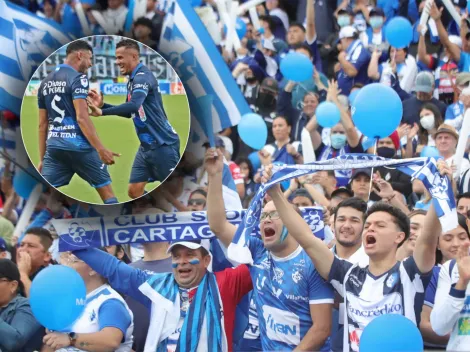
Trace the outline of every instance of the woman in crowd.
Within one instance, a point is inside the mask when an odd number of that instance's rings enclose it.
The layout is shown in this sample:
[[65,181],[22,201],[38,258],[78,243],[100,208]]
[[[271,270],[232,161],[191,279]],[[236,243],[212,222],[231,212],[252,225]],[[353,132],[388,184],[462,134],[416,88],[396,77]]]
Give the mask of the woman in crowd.
[[42,338],[44,330],[34,317],[30,307],[28,299],[24,297],[24,290],[23,285],[20,279],[20,273],[16,265],[8,259],[0,259],[0,351],[5,352],[28,352],[38,350],[42,345]]
[[429,285],[426,290],[425,299],[421,316],[421,320],[420,329],[427,347],[438,348],[444,349],[449,340],[449,336],[448,332],[441,336],[435,332],[431,325],[431,316],[436,300],[440,277],[440,272],[443,264],[451,260],[457,259],[460,247],[470,245],[470,235],[466,217],[458,213],[458,227],[439,236],[436,258],[436,265],[433,270],[433,276]]
[[81,351],[80,347],[87,351],[104,351],[108,350],[120,352],[130,352],[132,346],[133,316],[127,305],[121,296],[107,284],[107,280],[93,270],[84,262],[72,254],[66,252],[61,255],[61,264],[71,267],[79,273],[86,285],[87,301],[84,312],[81,316],[72,326],[69,333],[48,332],[43,340],[45,345],[42,352],[58,351],[63,352],[70,351],[69,347],[75,347],[74,351]]
[[236,163],[239,167],[244,179],[245,187],[245,196],[242,200],[242,203],[245,209],[248,207],[250,201],[256,192],[257,188],[257,184],[253,180],[254,175],[255,171],[251,162],[248,158],[237,158]]

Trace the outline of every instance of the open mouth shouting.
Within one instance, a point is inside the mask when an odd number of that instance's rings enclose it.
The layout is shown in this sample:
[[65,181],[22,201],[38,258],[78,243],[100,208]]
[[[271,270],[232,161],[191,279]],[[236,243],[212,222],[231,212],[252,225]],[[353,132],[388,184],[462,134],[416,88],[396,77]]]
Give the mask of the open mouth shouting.
[[376,237],[374,235],[368,234],[367,233],[365,240],[365,247],[366,249],[373,248],[375,246],[376,242]]
[[275,236],[276,232],[274,228],[269,226],[265,226],[263,230],[264,234],[264,236],[267,240],[267,238],[271,238]]
[[189,278],[192,272],[192,268],[190,267],[182,267],[184,268],[180,268],[177,270],[180,277],[180,278],[184,279],[185,278]]

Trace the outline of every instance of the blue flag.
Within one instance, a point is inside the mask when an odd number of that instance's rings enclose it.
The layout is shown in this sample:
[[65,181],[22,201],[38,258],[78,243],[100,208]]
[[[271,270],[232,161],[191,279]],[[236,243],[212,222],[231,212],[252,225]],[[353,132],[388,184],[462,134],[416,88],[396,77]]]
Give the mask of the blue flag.
[[52,53],[61,46],[73,40],[56,22],[38,17],[23,8],[4,0],[0,0],[0,109],[7,110],[19,115],[23,96],[28,83],[31,77],[40,64]]

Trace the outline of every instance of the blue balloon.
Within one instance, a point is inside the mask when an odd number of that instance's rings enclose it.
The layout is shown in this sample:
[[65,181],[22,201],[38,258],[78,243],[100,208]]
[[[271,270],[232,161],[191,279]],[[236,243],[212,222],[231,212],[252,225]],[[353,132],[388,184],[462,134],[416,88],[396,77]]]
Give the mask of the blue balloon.
[[363,134],[370,138],[383,138],[387,137],[394,132],[399,125],[403,114],[403,107],[399,95],[391,88],[379,83],[373,83],[362,88],[355,98],[352,110],[352,118],[355,125]]
[[359,346],[360,352],[403,352],[407,351],[411,352],[424,351],[423,340],[420,331],[413,322],[404,316],[399,314],[384,314],[372,320],[365,328],[360,338]]
[[33,314],[38,322],[50,330],[59,331],[65,331],[69,327],[80,317],[84,310],[86,299],[86,289],[85,284],[78,272],[69,267],[58,265],[52,265],[42,270],[35,278],[32,283],[30,291],[30,304]]
[[254,149],[259,150],[263,148],[266,144],[267,137],[268,133],[266,123],[260,115],[253,113],[248,113],[243,116],[238,126],[238,132],[243,142],[247,145]]
[[289,52],[281,61],[280,66],[280,70],[283,76],[287,79],[296,82],[302,82],[311,78],[313,74],[313,65],[310,59],[306,56],[302,54],[294,52]]
[[254,172],[260,168],[261,166],[261,162],[259,157],[258,152],[253,152],[248,155],[248,159],[249,159],[253,167]]
[[432,157],[437,159],[441,157],[436,147],[430,146],[424,146],[420,154],[421,157]]
[[397,16],[399,17],[395,17],[389,21],[385,28],[385,35],[386,39],[392,47],[399,49],[403,48],[408,47],[412,40],[413,34],[413,29],[411,24],[407,18]]
[[[245,36],[247,29],[246,23],[240,18],[237,18],[236,21],[235,29],[238,36],[240,40]],[[227,28],[225,24],[224,27],[224,34],[227,35]]]
[[348,98],[349,102],[349,104],[352,106],[353,105],[358,93],[359,93],[361,89],[355,89],[355,90],[351,92]]
[[[38,179],[42,179],[34,167],[30,166],[27,170],[29,172],[26,172],[21,169],[17,169],[13,179],[13,186],[17,194],[24,199],[28,199],[35,186],[39,183]],[[36,176],[34,177],[30,175]]]
[[315,114],[319,125],[325,128],[329,128],[334,126],[340,122],[340,111],[335,104],[331,102],[326,101],[319,104],[316,110]]
[[264,34],[264,29],[265,28],[261,27],[258,29],[258,33],[260,34]]

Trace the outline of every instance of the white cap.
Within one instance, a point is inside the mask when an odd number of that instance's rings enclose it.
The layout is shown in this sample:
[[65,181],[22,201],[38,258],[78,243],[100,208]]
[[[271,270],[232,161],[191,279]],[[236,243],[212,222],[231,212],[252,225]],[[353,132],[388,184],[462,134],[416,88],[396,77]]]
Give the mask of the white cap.
[[346,26],[342,27],[339,33],[339,39],[350,38],[355,37],[353,36],[357,34],[357,30],[352,26]]
[[263,42],[263,48],[270,50],[274,52],[276,52],[276,50],[274,46],[272,41],[270,40],[264,39]]
[[177,241],[171,242],[171,243],[167,250],[167,253],[170,253],[172,248],[173,248],[178,245],[180,245],[194,250],[200,248],[204,248],[209,252],[210,252],[209,247],[207,249],[205,245],[204,246],[205,243],[200,240],[195,240],[191,241]]

